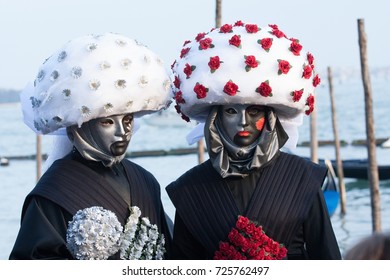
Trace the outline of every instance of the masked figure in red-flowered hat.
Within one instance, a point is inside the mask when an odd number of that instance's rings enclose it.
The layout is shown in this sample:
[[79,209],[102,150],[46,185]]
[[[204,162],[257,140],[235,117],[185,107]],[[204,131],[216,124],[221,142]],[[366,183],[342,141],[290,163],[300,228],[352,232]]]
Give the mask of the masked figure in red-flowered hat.
[[177,111],[185,121],[196,120],[201,124],[190,134],[190,142],[195,142],[204,135],[209,157],[207,161],[191,169],[167,186],[166,190],[176,208],[173,242],[173,256],[177,259],[341,259],[340,253],[321,188],[327,169],[306,159],[281,151],[285,148],[295,147],[298,135],[297,130],[305,114],[309,115],[314,110],[314,91],[320,80],[314,70],[314,59],[311,53],[305,52],[297,39],[288,37],[275,25],[260,27],[255,24],[246,24],[239,21],[232,25],[226,24],[207,33],[199,33],[194,40],[186,42],[179,57],[172,66],[174,77],[174,96]]

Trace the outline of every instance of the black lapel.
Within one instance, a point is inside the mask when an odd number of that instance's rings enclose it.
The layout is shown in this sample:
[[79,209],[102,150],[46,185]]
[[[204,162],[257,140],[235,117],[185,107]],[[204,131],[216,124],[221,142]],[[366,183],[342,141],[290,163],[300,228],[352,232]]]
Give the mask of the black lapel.
[[214,169],[208,159],[208,161],[192,169],[176,181],[167,187],[167,191],[178,213],[188,228],[203,245],[212,254],[217,250],[220,242],[226,239],[228,233],[235,224],[239,214],[238,209],[228,187],[221,177]]
[[148,217],[151,222],[156,225],[160,228],[161,222],[162,221],[158,218],[162,216],[160,207],[161,203],[160,196],[160,187],[157,181],[153,175],[149,172],[134,163],[127,160],[122,161],[125,168],[126,173],[129,183],[130,187],[131,199],[131,206],[138,206],[140,209],[143,217]]
[[265,168],[251,199],[247,209],[247,217],[252,220],[257,221],[263,228],[267,235],[279,242],[288,245],[303,222],[309,211],[313,200],[319,189],[327,171],[316,165],[301,158],[287,154],[281,153],[275,163]]
[[117,215],[119,220],[123,225],[126,220],[129,212],[127,203],[121,197],[117,192],[115,192],[109,182],[103,178],[97,173],[86,166],[74,160],[62,159],[54,162],[47,172],[43,175],[30,195],[40,195],[56,203],[73,215],[79,210],[94,206],[100,206],[112,211]]

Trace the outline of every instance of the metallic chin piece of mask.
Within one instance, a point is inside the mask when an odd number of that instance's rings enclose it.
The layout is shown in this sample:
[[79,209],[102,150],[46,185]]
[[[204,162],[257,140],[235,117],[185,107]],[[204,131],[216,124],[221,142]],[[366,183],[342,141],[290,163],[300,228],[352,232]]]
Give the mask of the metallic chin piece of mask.
[[220,120],[221,127],[226,135],[232,142],[238,146],[248,146],[254,143],[259,137],[263,128],[265,120],[265,110],[264,106],[257,105],[239,104],[235,104],[231,105],[226,105],[220,106],[218,116]]

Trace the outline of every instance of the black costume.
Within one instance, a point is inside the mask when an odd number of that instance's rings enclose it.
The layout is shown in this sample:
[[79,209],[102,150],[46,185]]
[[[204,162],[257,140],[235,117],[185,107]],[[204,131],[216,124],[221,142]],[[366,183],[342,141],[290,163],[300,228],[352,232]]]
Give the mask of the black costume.
[[212,259],[220,241],[226,241],[229,231],[234,227],[238,215],[243,215],[263,226],[265,233],[275,240],[285,245],[288,250],[288,259],[341,259],[339,248],[335,237],[321,190],[321,186],[326,174],[326,169],[306,160],[296,156],[280,152],[271,162],[246,177],[228,177],[224,179],[213,167],[209,160],[187,172],[167,187],[167,191],[176,208],[175,225],[173,240],[173,259]]
[[[39,181],[31,193],[27,196],[23,206],[21,222],[21,227],[9,259],[74,259],[66,247],[66,234],[68,223],[78,210],[94,206],[100,206],[115,213],[123,226],[129,215],[129,205],[139,207],[144,217],[148,217],[152,224],[157,224],[160,233],[164,233],[168,257],[171,238],[169,225],[160,198],[160,185],[151,173],[138,165],[125,159],[111,167],[104,167],[101,162],[87,161],[75,150],[63,159],[55,161]],[[119,253],[109,258],[114,259],[119,259]]]

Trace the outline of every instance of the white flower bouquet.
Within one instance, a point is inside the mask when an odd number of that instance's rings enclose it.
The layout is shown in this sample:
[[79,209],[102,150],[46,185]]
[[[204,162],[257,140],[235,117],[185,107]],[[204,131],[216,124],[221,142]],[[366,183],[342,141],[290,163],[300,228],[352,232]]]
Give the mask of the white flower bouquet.
[[96,206],[77,211],[73,218],[69,223],[66,236],[68,249],[76,259],[85,260],[104,260],[114,254],[119,250],[121,242],[121,235],[123,228],[114,213],[101,207]]
[[145,260],[159,260],[163,259],[165,251],[165,242],[164,235],[159,233],[157,226],[150,223],[149,219],[145,217],[141,217],[141,210],[136,206],[130,207],[130,215],[124,228],[124,230],[114,213],[101,207],[95,206],[77,211],[73,218],[69,223],[66,237],[68,249],[76,259],[83,260],[104,260],[115,254],[119,251],[120,258],[126,260],[136,260],[140,259]]
[[150,260],[154,259],[159,260],[163,259],[165,251],[165,240],[163,234],[159,234],[157,226],[151,224],[148,218],[144,217],[141,218],[141,210],[135,206],[130,208],[130,215],[125,226],[120,251],[120,259],[139,260]]

